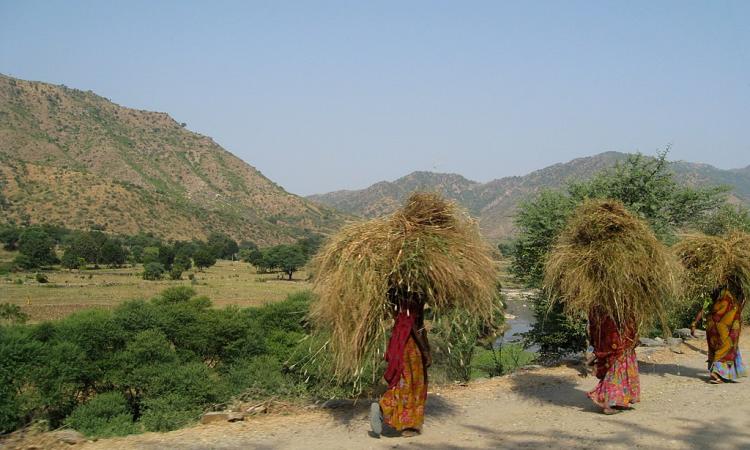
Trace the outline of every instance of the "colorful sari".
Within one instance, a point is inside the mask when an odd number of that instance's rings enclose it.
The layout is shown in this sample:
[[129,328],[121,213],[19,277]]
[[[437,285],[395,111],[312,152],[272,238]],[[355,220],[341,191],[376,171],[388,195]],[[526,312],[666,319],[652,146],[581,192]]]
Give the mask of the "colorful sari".
[[729,289],[723,288],[714,296],[714,300],[710,307],[706,322],[706,332],[708,344],[708,371],[724,380],[732,380],[746,376],[746,368],[741,356],[739,345],[742,317],[742,309],[744,302],[739,302]]
[[636,327],[632,324],[620,329],[612,318],[597,309],[589,313],[589,337],[594,348],[596,375],[600,381],[595,388],[586,395],[602,408],[627,407],[640,401],[640,385],[638,367],[635,351],[637,340]]
[[397,317],[386,354],[388,366],[384,377],[390,386],[381,398],[379,402],[384,422],[399,432],[408,429],[420,430],[424,421],[424,409],[427,396],[427,381],[425,365],[422,354],[416,341],[412,335],[415,315],[403,310]]

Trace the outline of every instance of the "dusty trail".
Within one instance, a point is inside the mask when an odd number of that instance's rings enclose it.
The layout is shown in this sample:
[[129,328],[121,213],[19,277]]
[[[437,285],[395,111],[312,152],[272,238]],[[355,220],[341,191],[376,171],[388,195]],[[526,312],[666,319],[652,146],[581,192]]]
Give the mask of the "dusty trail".
[[[376,439],[369,436],[365,405],[325,411],[309,411],[292,415],[251,418],[244,422],[200,426],[168,433],[154,433],[85,443],[75,449],[258,449],[370,449],[393,448],[441,449],[524,448],[597,448],[731,449],[750,448],[750,383],[711,385],[706,382],[705,343],[692,340],[682,347],[686,354],[675,354],[666,349],[639,351],[643,399],[635,410],[609,416],[600,415],[583,393],[595,386],[595,377],[582,378],[577,369],[568,367],[544,368],[520,372],[512,376],[471,383],[468,387],[452,386],[436,390],[429,396],[427,417],[423,435],[412,438],[386,437]],[[750,346],[743,345],[746,355],[750,355]]]

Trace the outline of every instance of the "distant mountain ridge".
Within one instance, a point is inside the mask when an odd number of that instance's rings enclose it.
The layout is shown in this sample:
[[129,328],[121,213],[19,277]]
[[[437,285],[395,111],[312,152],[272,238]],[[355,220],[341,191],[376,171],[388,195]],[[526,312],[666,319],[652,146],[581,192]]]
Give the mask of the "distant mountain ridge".
[[[308,196],[311,200],[328,205],[347,214],[368,218],[392,212],[405,200],[409,193],[415,190],[434,191],[456,201],[467,209],[471,214],[479,219],[482,231],[488,239],[496,241],[509,237],[513,232],[513,217],[519,203],[545,188],[560,188],[570,181],[588,179],[595,173],[627,158],[628,154],[617,152],[605,152],[593,156],[574,159],[568,162],[555,164],[522,176],[505,177],[485,183],[474,182],[460,175],[426,172],[414,172],[392,182],[383,181],[361,190],[336,191],[331,193]],[[677,179],[689,185],[728,185],[732,187],[732,201],[750,204],[750,168],[724,170],[705,164],[678,161],[670,163]]]
[[247,239],[266,244],[290,241],[309,232],[331,232],[343,222],[343,217],[334,210],[289,193],[209,138],[188,130],[165,113],[137,110],[123,107],[93,93],[45,83],[20,80],[0,74],[0,222],[32,223],[52,222],[76,229],[85,229],[96,224],[111,232],[131,234],[140,231],[149,231],[166,238],[179,239],[201,238],[213,231],[225,232],[237,239]]

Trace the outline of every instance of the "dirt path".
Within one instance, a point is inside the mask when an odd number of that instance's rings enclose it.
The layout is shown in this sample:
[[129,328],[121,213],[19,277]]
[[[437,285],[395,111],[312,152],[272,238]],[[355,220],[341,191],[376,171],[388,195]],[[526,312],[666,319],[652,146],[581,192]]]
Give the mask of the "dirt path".
[[[430,393],[424,434],[413,438],[385,437],[378,439],[370,437],[365,405],[329,410],[310,411],[287,416],[272,416],[253,418],[244,422],[200,426],[168,433],[153,433],[87,443],[73,448],[77,450],[113,449],[355,449],[407,448],[422,449],[539,448],[600,448],[731,449],[750,448],[750,383],[711,385],[706,382],[705,345],[692,340],[683,346],[684,354],[675,354],[666,349],[639,351],[643,398],[637,409],[612,416],[600,415],[583,393],[595,386],[595,377],[582,378],[577,369],[568,367],[542,368],[520,372],[512,376],[471,383],[468,387],[451,386]],[[745,355],[750,355],[750,346],[744,345]]]

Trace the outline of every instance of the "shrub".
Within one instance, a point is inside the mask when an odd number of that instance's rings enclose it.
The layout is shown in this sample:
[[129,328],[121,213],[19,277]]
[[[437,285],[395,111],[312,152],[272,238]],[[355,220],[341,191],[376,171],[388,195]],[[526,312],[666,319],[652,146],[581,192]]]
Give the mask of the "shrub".
[[35,274],[35,278],[38,283],[43,283],[41,284],[48,283],[48,278],[44,273],[38,272]]
[[104,437],[121,436],[138,432],[139,428],[134,422],[125,397],[119,392],[106,392],[95,396],[87,402],[76,408],[66,421],[66,424],[90,437]]
[[181,267],[176,265],[174,266],[173,266],[169,273],[170,279],[173,280],[181,280],[182,273],[183,271]]
[[486,348],[478,347],[475,352],[471,363],[472,369],[472,378],[489,376],[490,377],[508,374],[532,362],[535,358],[535,354],[524,350],[522,345],[513,343],[509,344],[506,343],[499,346],[492,346],[488,349]]
[[226,376],[227,382],[233,394],[242,394],[246,397],[257,399],[273,396],[284,396],[299,395],[304,388],[297,385],[289,377],[284,375],[282,363],[275,357],[271,355],[261,355],[251,359],[243,360],[230,368]]
[[9,303],[0,303],[0,324],[7,323],[17,323],[21,324],[25,323],[28,319],[28,315],[22,311],[22,309],[17,305]]
[[202,409],[196,406],[191,399],[182,395],[175,393],[171,393],[162,397],[147,399],[142,402],[142,413],[140,420],[146,431],[163,432],[174,430],[185,426],[197,420],[202,413]]
[[15,257],[13,261],[13,265],[17,268],[21,270],[31,270],[39,266],[28,256],[23,254],[20,254]]
[[165,270],[164,266],[160,263],[156,262],[149,262],[144,265],[144,270],[142,276],[144,280],[157,280],[161,279],[163,275]]
[[71,269],[79,269],[85,265],[85,260],[69,250],[65,250],[65,251],[61,260],[61,264],[64,268]]

